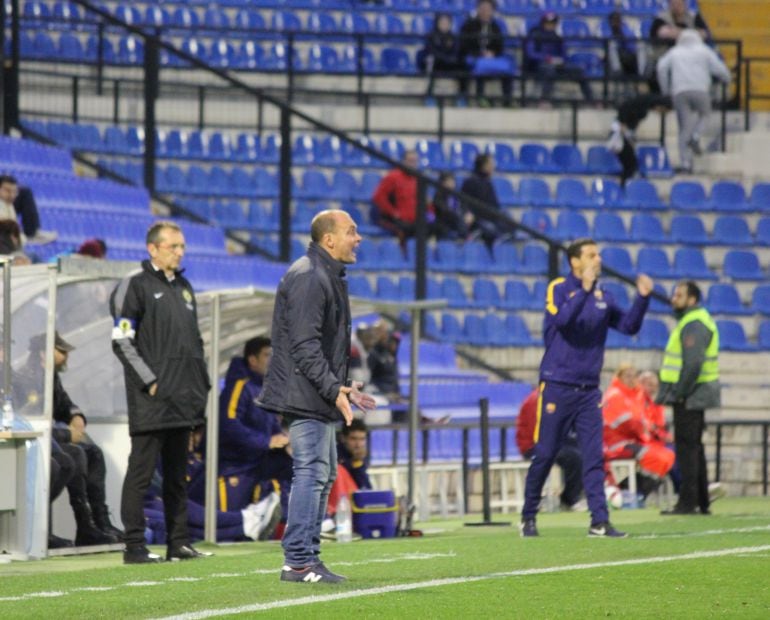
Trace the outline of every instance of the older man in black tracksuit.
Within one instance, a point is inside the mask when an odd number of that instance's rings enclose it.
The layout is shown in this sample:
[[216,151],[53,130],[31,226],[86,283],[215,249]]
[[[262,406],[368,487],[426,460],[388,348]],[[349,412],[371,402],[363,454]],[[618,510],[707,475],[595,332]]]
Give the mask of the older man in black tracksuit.
[[288,519],[283,541],[285,562],[280,580],[307,583],[344,581],[344,577],[331,572],[320,560],[320,535],[330,489],[336,476],[337,463],[335,425],[344,419],[347,425],[352,421],[351,402],[362,409],[373,408],[374,399],[359,392],[356,386],[348,387],[351,318],[344,265],[356,262],[355,251],[361,240],[354,222],[345,211],[327,210],[316,215],[311,225],[311,242],[306,255],[294,262],[281,280],[276,296],[272,326],[273,357],[265,378],[258,404],[266,410],[281,414],[288,421],[293,460],[293,478],[288,510]]
[[141,271],[124,279],[113,292],[110,305],[115,324],[112,335],[113,349],[124,367],[131,440],[131,451],[122,493],[121,515],[125,529],[124,563],[144,563],[160,561],[160,556],[150,553],[145,546],[143,500],[152,478],[159,454],[163,473],[163,497],[168,538],[166,560],[192,559],[205,555],[190,547],[187,526],[187,498],[185,476],[190,429],[204,423],[207,393],[210,388],[204,357],[202,341],[197,322],[197,307],[191,284],[182,276],[179,266],[184,253],[184,237],[178,225],[169,221],[160,221],[151,226],[147,234],[147,248],[151,259],[143,262]]

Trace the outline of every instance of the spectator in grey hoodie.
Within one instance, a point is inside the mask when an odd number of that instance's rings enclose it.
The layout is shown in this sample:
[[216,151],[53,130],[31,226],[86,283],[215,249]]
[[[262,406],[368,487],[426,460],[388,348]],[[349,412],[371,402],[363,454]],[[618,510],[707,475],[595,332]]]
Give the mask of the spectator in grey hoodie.
[[677,39],[677,44],[660,58],[657,67],[658,80],[663,93],[671,95],[677,116],[679,132],[678,136],[681,171],[692,172],[692,154],[700,155],[701,151],[699,139],[711,111],[710,89],[713,77],[728,84],[730,80],[729,69],[713,50],[705,44],[696,29],[684,29]]

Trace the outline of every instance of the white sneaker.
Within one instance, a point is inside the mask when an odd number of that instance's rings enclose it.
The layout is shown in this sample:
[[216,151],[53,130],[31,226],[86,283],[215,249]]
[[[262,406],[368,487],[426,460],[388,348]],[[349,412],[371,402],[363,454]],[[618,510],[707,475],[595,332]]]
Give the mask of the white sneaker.
[[58,237],[58,233],[55,231],[47,231],[39,229],[35,235],[27,239],[28,243],[36,244],[40,244],[40,245],[49,243],[53,241]]
[[708,485],[709,501],[711,503],[726,496],[726,491],[720,482],[713,482]]
[[[280,499],[277,494],[271,492],[270,494],[258,502],[250,504],[242,510],[244,534],[253,540],[258,540],[263,539],[261,535],[269,528],[276,515],[280,518]],[[272,526],[273,530],[275,526],[273,522]]]

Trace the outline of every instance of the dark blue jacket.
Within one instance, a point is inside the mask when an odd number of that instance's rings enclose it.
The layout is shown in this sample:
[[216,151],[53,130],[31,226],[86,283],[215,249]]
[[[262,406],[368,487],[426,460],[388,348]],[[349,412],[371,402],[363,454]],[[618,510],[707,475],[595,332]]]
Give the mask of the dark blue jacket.
[[368,459],[363,461],[355,461],[352,456],[343,443],[337,443],[338,463],[346,469],[360,490],[369,490],[373,488],[368,474]]
[[262,388],[263,377],[250,370],[242,357],[237,356],[232,358],[226,375],[224,388],[220,394],[219,405],[219,475],[233,475],[239,471],[254,468],[260,458],[269,452],[270,437],[283,431],[277,417],[257,406],[256,401]]
[[341,387],[347,385],[350,352],[351,318],[344,264],[334,259],[316,243],[311,242],[306,255],[293,263],[279,284],[274,307],[271,335],[273,354],[258,403],[265,409],[294,418],[306,418],[329,422],[341,422],[342,416],[336,407],[336,399]]
[[583,290],[581,281],[571,273],[565,278],[558,278],[550,282],[547,290],[544,329],[545,352],[540,366],[540,380],[588,387],[599,386],[607,331],[611,327],[625,334],[632,335],[638,332],[649,303],[649,298],[637,296],[630,310],[626,312],[620,309],[611,295],[598,282],[589,293]]
[[535,72],[546,59],[556,57],[564,59],[565,55],[564,43],[562,37],[556,32],[547,30],[538,25],[530,30],[526,41],[525,50],[526,70]]

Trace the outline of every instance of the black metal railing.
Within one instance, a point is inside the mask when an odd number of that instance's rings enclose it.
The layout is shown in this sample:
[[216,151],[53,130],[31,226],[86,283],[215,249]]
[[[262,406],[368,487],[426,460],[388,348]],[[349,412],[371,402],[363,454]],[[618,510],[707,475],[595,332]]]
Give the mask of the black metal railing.
[[756,56],[754,57],[748,57],[744,58],[745,75],[744,79],[745,91],[743,96],[744,100],[744,131],[750,131],[751,125],[751,104],[755,101],[770,101],[770,91],[764,92],[756,92],[752,83],[752,68],[757,66],[764,67],[765,71],[770,68],[770,57],[762,57]]

